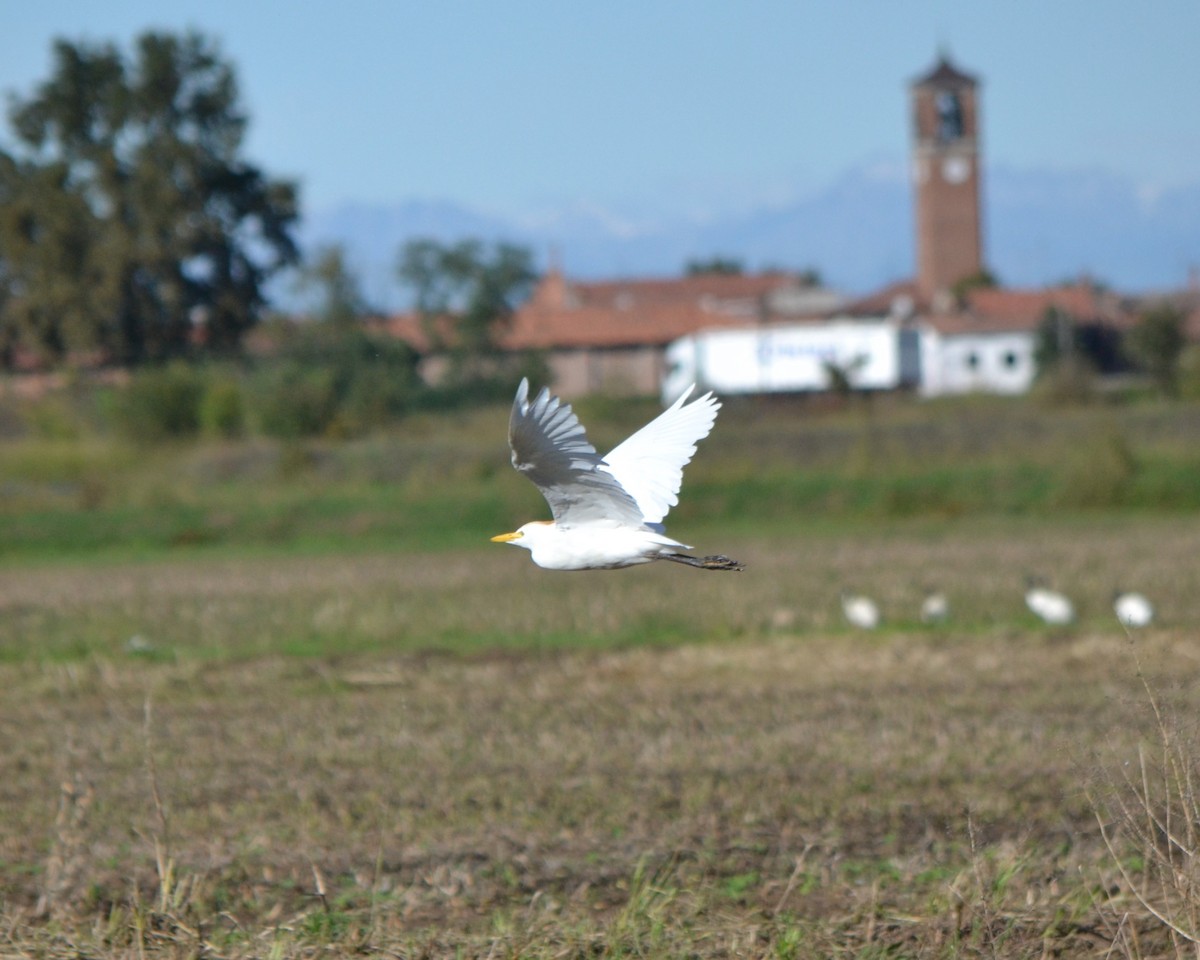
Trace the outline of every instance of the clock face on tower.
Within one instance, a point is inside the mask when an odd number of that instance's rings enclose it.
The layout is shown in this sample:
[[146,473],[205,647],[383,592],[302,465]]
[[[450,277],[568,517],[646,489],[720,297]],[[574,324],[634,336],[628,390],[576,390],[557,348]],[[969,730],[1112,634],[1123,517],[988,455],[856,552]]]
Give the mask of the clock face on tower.
[[970,164],[966,157],[958,156],[951,156],[944,160],[941,167],[941,173],[944,180],[951,184],[960,184],[966,181],[970,174]]

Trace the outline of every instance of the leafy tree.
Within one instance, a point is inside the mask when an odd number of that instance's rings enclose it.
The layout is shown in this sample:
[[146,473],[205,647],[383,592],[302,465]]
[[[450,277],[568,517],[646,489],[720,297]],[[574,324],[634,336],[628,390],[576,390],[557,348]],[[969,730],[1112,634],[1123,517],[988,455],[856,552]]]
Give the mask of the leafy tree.
[[1078,356],[1078,342],[1077,325],[1073,317],[1065,311],[1055,306],[1048,306],[1043,314],[1035,333],[1034,359],[1039,376],[1043,376],[1062,364],[1073,362]]
[[370,331],[362,322],[371,311],[361,291],[360,279],[347,263],[343,248],[337,244],[321,247],[299,272],[299,292],[309,294],[312,322],[282,322],[274,328],[276,344],[270,361],[260,367],[254,383],[258,424],[268,435],[291,438],[323,434],[342,436],[356,435],[399,419],[421,401],[424,391],[417,368],[418,356],[408,344],[385,333]]
[[1098,322],[1081,323],[1070,313],[1056,306],[1047,307],[1035,333],[1034,355],[1038,383],[1037,392],[1041,399],[1052,404],[1089,402],[1096,397],[1096,374],[1116,372],[1121,369],[1116,347],[1115,331],[1108,325]]
[[1037,394],[1042,401],[1056,405],[1090,400],[1093,392],[1093,374],[1081,353],[1077,323],[1071,314],[1055,306],[1047,306],[1035,332],[1034,359],[1036,368]]
[[297,258],[291,231],[297,215],[295,186],[271,179],[240,156],[247,120],[239,104],[234,68],[222,59],[215,43],[200,35],[146,32],[137,39],[135,54],[128,58],[111,44],[55,42],[53,74],[28,98],[13,98],[9,114],[16,149],[0,153],[0,344],[19,344],[51,360],[62,360],[69,352],[95,350],[118,362],[137,362],[186,354],[200,329],[208,349],[232,351],[266,305],[262,286],[272,273]]
[[733,257],[714,256],[706,259],[691,259],[685,265],[685,272],[686,276],[711,275],[740,275],[744,273],[744,265],[741,260]]
[[976,272],[963,277],[953,284],[951,291],[956,301],[960,304],[964,303],[970,291],[977,289],[992,289],[1000,285],[996,275],[986,268],[982,268]]
[[177,360],[163,366],[141,369],[133,378],[127,389],[120,394],[114,411],[119,429],[130,438],[142,443],[151,444],[167,439],[192,437],[198,432],[201,424],[200,411],[205,392],[204,379],[198,367]]
[[314,317],[319,321],[342,327],[353,327],[372,311],[362,294],[360,279],[346,262],[344,250],[340,245],[334,244],[320,248],[309,263],[302,267],[299,278],[301,290],[315,294]]
[[372,334],[358,326],[320,323],[305,323],[287,327],[278,345],[276,355],[258,372],[256,408],[260,424],[266,434],[281,437],[297,437],[326,433],[352,436],[401,418],[419,401],[422,391],[415,353],[409,345],[385,334]]
[[796,269],[791,267],[768,263],[762,266],[761,272],[769,274],[774,273],[787,274],[794,278],[800,285],[808,287],[821,287],[824,283],[824,278],[819,268],[812,266]]
[[99,311],[111,312],[116,308],[112,288],[100,265],[99,246],[92,239],[97,231],[96,219],[82,196],[68,188],[68,168],[62,163],[39,165],[18,161],[0,151],[0,339],[3,343],[5,367],[11,365],[15,349],[22,347],[44,357],[61,358],[69,347],[85,350],[98,346],[98,333],[91,322]]
[[835,395],[844,400],[850,397],[856,390],[856,380],[858,372],[869,362],[869,357],[864,354],[858,354],[849,360],[841,362],[832,359],[823,361],[822,366],[828,381],[828,389]]
[[531,252],[524,248],[501,241],[489,249],[479,241],[470,239],[447,245],[431,239],[417,239],[403,245],[396,270],[402,285],[410,291],[434,348],[447,354],[451,360],[450,380],[462,384],[488,379],[496,371],[499,335],[522,299],[528,294],[536,278]]
[[1137,364],[1150,375],[1159,389],[1168,396],[1176,396],[1179,391],[1179,375],[1180,361],[1186,342],[1184,327],[1185,316],[1179,308],[1169,303],[1163,302],[1152,306],[1141,313],[1136,324],[1129,332],[1126,338],[1126,347]]

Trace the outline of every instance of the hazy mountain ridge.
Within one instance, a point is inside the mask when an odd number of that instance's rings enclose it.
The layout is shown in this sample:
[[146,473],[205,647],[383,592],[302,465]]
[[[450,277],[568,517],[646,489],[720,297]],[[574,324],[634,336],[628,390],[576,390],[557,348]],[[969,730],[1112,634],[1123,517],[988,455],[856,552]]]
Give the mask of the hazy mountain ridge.
[[[752,270],[766,267],[817,268],[831,285],[851,293],[863,293],[913,273],[914,254],[912,191],[898,165],[881,173],[878,165],[855,168],[821,191],[787,203],[727,214],[642,216],[586,203],[510,218],[484,213],[450,201],[413,200],[387,205],[348,203],[312,214],[303,225],[300,241],[307,250],[324,243],[343,243],[371,301],[394,309],[405,299],[393,276],[398,248],[411,238],[507,240],[531,247],[543,266],[553,255],[570,276],[582,278],[678,274],[687,259],[717,255],[738,257]],[[1062,172],[984,168],[984,259],[1006,285],[1038,286],[1087,273],[1117,289],[1131,292],[1184,286],[1189,267],[1200,266],[1200,182],[1149,193],[1128,178],[1100,170]]]

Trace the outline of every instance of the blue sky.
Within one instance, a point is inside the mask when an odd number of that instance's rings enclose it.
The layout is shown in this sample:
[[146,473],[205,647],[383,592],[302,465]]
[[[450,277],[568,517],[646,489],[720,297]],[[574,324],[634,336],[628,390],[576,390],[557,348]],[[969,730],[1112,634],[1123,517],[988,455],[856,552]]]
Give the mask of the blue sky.
[[1100,169],[1131,178],[1147,193],[1200,180],[1200,56],[1200,4],[1192,0],[981,0],[977,2],[796,2],[621,0],[588,3],[461,0],[451,2],[191,0],[38,1],[5,4],[0,44],[0,90],[28,93],[48,72],[52,37],[127,42],[143,29],[195,27],[215,36],[237,68],[252,121],[246,152],[273,175],[297,178],[310,211],[346,202],[387,203],[411,199],[442,199],[507,216],[571,204],[641,211],[661,209],[698,215],[793,200],[826,186],[848,168],[877,165],[884,175],[903,175],[908,146],[906,82],[932,64],[940,44],[965,68],[982,76],[986,163],[1058,171]]

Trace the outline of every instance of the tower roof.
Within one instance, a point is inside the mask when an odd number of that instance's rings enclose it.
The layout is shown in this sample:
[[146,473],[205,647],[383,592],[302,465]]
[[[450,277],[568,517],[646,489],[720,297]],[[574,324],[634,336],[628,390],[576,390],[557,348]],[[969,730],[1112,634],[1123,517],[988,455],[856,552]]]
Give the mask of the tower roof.
[[913,80],[913,86],[935,86],[945,88],[950,87],[975,86],[978,82],[976,77],[961,70],[951,63],[949,56],[945,51],[940,51],[936,65],[929,71]]

